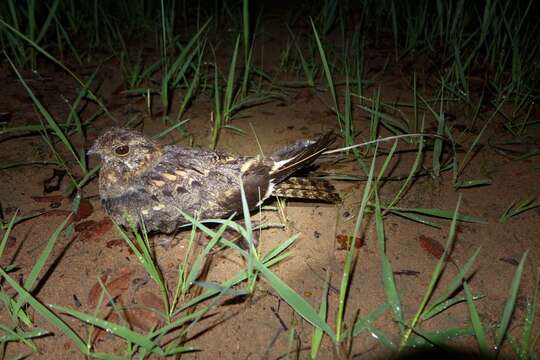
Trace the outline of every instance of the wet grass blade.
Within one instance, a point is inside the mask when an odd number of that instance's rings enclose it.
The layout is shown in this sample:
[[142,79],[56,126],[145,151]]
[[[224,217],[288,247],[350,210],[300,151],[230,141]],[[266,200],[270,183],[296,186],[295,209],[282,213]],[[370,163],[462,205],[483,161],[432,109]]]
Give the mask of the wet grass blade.
[[269,270],[266,265],[262,264],[261,262],[255,261],[254,266],[278,294],[281,298],[289,304],[294,310],[297,313],[310,323],[319,328],[327,334],[334,343],[337,341],[336,335],[323,318],[315,311],[311,305],[296,292]]
[[473,216],[460,213],[456,213],[450,211],[431,208],[402,208],[394,207],[389,210],[393,212],[418,214],[443,219],[452,220],[455,214],[456,220],[457,221],[472,223],[486,224],[486,221],[480,218]]
[[457,188],[469,188],[483,186],[491,185],[492,184],[492,180],[488,179],[477,179],[475,180],[468,180],[458,181],[453,185]]
[[457,202],[449,232],[447,242],[443,254],[440,258],[432,274],[431,279],[425,294],[411,323],[402,335],[400,345],[400,350],[403,350],[406,346],[410,346],[408,342],[413,330],[424,312],[429,301],[434,293],[436,285],[440,278],[445,267],[447,258],[452,247],[455,237],[459,207],[461,202],[461,195],[460,195]]
[[532,299],[527,301],[527,306],[526,315],[524,320],[523,333],[521,344],[521,351],[519,352],[519,356],[521,360],[525,360],[533,356],[535,343],[532,338],[532,333],[535,317],[536,309],[538,302],[538,293],[540,281],[540,268],[537,268],[537,271],[535,279],[535,287]]
[[357,215],[353,233],[348,244],[348,249],[343,270],[340,286],[338,310],[336,321],[336,335],[338,340],[340,340],[343,329],[343,322],[348,291],[350,284],[350,278],[354,260],[355,260],[356,240],[361,230],[364,216],[369,199],[371,195],[371,190],[374,183],[373,177],[376,161],[377,147],[376,148],[372,160],[367,182],[364,189],[361,204]]
[[510,289],[509,296],[507,299],[500,322],[499,326],[496,333],[496,348],[500,351],[501,346],[507,334],[507,332],[516,303],[519,288],[526,258],[527,258],[528,250],[523,255],[514,275],[514,277]]
[[403,329],[404,318],[399,295],[396,286],[392,267],[385,251],[385,239],[383,217],[380,206],[380,202],[376,194],[375,213],[375,222],[377,238],[379,256],[381,260],[382,280],[388,303],[392,311],[394,319],[400,326],[402,333]]
[[133,343],[139,346],[148,352],[152,352],[163,357],[164,354],[161,348],[155,343],[144,336],[124,326],[104,320],[95,317],[72,309],[57,305],[51,305],[52,308],[72,316],[85,323],[88,323],[103,329],[115,335]]
[[528,198],[512,203],[505,211],[501,217],[499,218],[499,222],[504,224],[512,217],[516,216],[522,213],[538,207],[540,207],[540,202],[536,202],[536,197],[528,197]]
[[298,240],[300,234],[295,234],[285,241],[281,243],[277,246],[271,250],[266,253],[263,257],[263,263],[265,263],[273,259],[291,246],[294,242]]
[[4,251],[12,229],[16,222],[19,211],[18,208],[13,215],[7,226],[4,226],[4,224],[2,224],[2,230],[4,230],[4,232],[1,243],[0,244],[0,257],[2,256]]
[[27,303],[31,306],[50,323],[57,328],[64,334],[73,341],[82,354],[87,354],[87,346],[77,333],[70,328],[67,324],[48,308],[42,304],[36,299],[26,290],[18,284],[18,282],[11,278],[4,270],[0,268],[0,276],[2,276],[10,286],[16,290],[21,298],[25,298]]
[[[201,272],[203,268],[205,262],[210,252],[214,247],[220,240],[224,232],[227,228],[226,224],[223,224],[212,237],[208,243],[205,247],[196,258],[187,277],[185,282],[187,287],[192,285],[195,281]],[[232,216],[227,220],[231,221]]]
[[402,211],[392,209],[388,209],[388,212],[393,214],[418,223],[439,229],[441,229],[441,226],[413,213],[402,212]]
[[[328,270],[325,277],[325,284],[321,296],[321,302],[319,308],[319,317],[327,323],[328,307],[328,293],[330,281],[330,275]],[[318,354],[320,347],[323,335],[322,329],[318,327],[314,327],[311,342],[310,359],[317,359]]]
[[[433,302],[433,304],[422,317],[426,320],[429,318],[440,312],[435,310],[438,306],[439,310],[441,305],[445,302],[447,302],[451,295],[455,293],[462,285],[466,275],[469,271],[476,260],[480,252],[481,248],[478,248],[474,254],[468,260],[458,273],[450,282],[439,298]],[[447,304],[448,306],[444,307],[443,305],[443,310],[457,302],[452,302]],[[433,314],[429,314],[433,311]]]
[[[411,337],[409,342],[409,346],[416,348],[431,348],[435,346],[444,350],[447,350],[447,343],[459,337],[468,337],[474,335],[474,330],[471,328],[448,328],[450,329],[438,330],[431,332],[423,332],[419,333],[415,336]],[[448,352],[452,352],[449,348]]]
[[0,330],[6,334],[1,336],[0,337],[0,345],[9,342],[19,342],[23,343],[33,350],[33,352],[38,352],[38,348],[30,340],[46,336],[51,335],[50,331],[43,329],[37,328],[30,331],[16,332],[9,328],[3,325],[0,325]]
[[470,317],[476,339],[478,343],[482,357],[488,359],[492,357],[487,344],[486,336],[485,331],[483,326],[475,304],[473,296],[466,281],[463,284],[469,310]]
[[[70,220],[71,216],[68,216],[55,230],[49,238],[45,247],[42,251],[39,257],[36,261],[30,273],[24,282],[23,286],[26,291],[30,292],[34,285],[39,275],[51,253],[55,243],[58,238],[63,230],[68,221]],[[21,295],[17,300],[13,312],[14,314],[18,314],[19,311],[28,299]]]
[[5,52],[4,52],[5,55],[17,76],[19,80],[25,89],[40,113],[47,122],[49,126],[52,130],[54,134],[58,137],[66,148],[71,154],[77,162],[83,171],[85,171],[85,166],[83,162],[82,162],[70,141],[67,137],[64,132],[56,122],[51,115],[45,108],[33,93],[11,60]]
[[[336,113],[340,116],[340,109],[332,74],[326,54],[313,20],[310,17],[310,20],[318,50],[321,60],[323,67],[323,71],[328,87],[328,89],[332,97],[334,104],[334,109]],[[339,121],[340,128],[342,126],[341,121]]]
[[[6,27],[18,36],[30,44],[34,48],[39,52],[59,66],[65,71],[76,81],[84,88],[85,86],[84,82],[80,79],[60,61],[54,57],[36,43],[16,29],[6,23],[0,18],[0,23]],[[88,92],[89,98],[97,103],[100,107],[111,119],[116,120],[110,113],[102,102],[89,88],[85,88]]]

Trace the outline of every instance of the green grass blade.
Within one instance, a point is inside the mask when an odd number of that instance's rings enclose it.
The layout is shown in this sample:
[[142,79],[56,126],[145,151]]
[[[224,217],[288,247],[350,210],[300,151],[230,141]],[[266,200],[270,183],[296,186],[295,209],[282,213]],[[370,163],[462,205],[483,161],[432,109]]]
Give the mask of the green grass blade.
[[281,243],[263,256],[263,263],[264,263],[271,260],[280,254],[287,249],[299,238],[300,234],[295,234],[285,241]]
[[[12,229],[16,222],[18,213],[20,213],[19,212],[18,208],[13,215],[11,219],[5,228],[1,243],[0,244],[0,257],[2,256],[4,251]],[[3,223],[1,227],[4,227]]]
[[379,256],[381,260],[382,276],[383,285],[386,295],[389,306],[390,304],[394,319],[400,326],[402,332],[404,327],[402,325],[404,321],[400,298],[396,286],[392,266],[385,252],[385,239],[383,218],[378,197],[376,195],[375,220]]
[[[71,216],[68,216],[55,230],[51,236],[48,240],[46,245],[39,257],[35,263],[30,273],[24,282],[23,287],[30,293],[34,285],[34,284],[37,279],[47,260],[48,259],[56,241],[67,223],[70,220]],[[17,300],[13,311],[16,315],[27,300],[24,296],[20,296]]]
[[[336,92],[335,85],[332,74],[326,54],[313,20],[310,18],[311,25],[315,36],[315,39],[323,67],[324,73],[326,79],[327,85],[333,100],[336,113],[339,117],[341,113],[340,111],[339,104]],[[340,127],[342,127],[342,124],[340,120],[339,123]]]
[[352,332],[352,336],[354,337],[358,335],[372,325],[373,322],[383,315],[390,308],[391,308],[390,304],[386,303],[377,308],[371,312],[365,317],[359,320],[353,325]]
[[393,214],[418,223],[439,229],[441,229],[441,226],[413,213],[402,212],[402,211],[391,209],[389,207],[388,212]]
[[282,299],[288,303],[295,311],[297,313],[313,325],[319,328],[329,336],[333,342],[336,342],[336,335],[323,318],[315,311],[311,305],[296,292],[269,270],[265,265],[258,261],[254,261],[254,265],[255,267],[274,289]]
[[33,93],[11,60],[8,56],[4,50],[4,53],[17,76],[19,80],[36,106],[39,112],[45,119],[55,135],[61,140],[63,144],[68,150],[77,162],[83,171],[85,170],[85,167],[71,143],[64,133],[62,129],[58,125],[51,115],[45,108]]
[[535,318],[536,309],[538,302],[538,293],[540,281],[540,268],[537,268],[537,271],[535,279],[535,287],[533,295],[532,300],[527,302],[527,308],[526,315],[524,320],[523,333],[521,345],[520,359],[525,360],[528,358],[529,354],[534,351],[534,342],[531,342],[532,338],[532,334],[533,326]]
[[88,323],[103,329],[113,334],[137,345],[149,352],[153,352],[159,355],[163,355],[163,351],[152,341],[149,338],[131,330],[127,327],[92,316],[73,309],[57,305],[51,305],[52,308],[72,316],[83,322]]
[[506,302],[504,309],[496,335],[496,346],[499,352],[507,332],[516,303],[517,297],[525,262],[528,252],[527,250],[523,255],[521,260],[515,273],[510,289],[509,296]]
[[[451,307],[455,305],[467,301],[466,297],[462,296],[456,296],[443,301],[432,307],[422,314],[421,319],[424,321],[428,320],[433,317],[445,311]],[[484,297],[482,296],[475,296],[472,300],[478,300]]]
[[411,323],[401,338],[400,349],[402,349],[408,345],[409,338],[417,323],[420,319],[422,314],[425,310],[426,306],[433,294],[435,287],[439,280],[445,267],[447,258],[452,247],[455,237],[456,227],[459,207],[461,202],[461,195],[460,195],[457,202],[449,232],[448,237],[443,256],[441,256],[432,274],[430,282],[425,294]]
[[29,304],[50,323],[57,328],[64,334],[73,341],[81,353],[86,355],[87,351],[87,346],[78,335],[75,331],[74,331],[61,319],[54,313],[36,299],[13,279],[2,269],[0,267],[0,276],[4,277],[8,284],[18,292],[20,297],[24,297]]
[[[201,272],[203,268],[205,262],[208,255],[214,246],[218,243],[227,227],[224,223],[212,237],[201,253],[197,256],[187,277],[186,280],[187,285],[190,286],[197,278]],[[231,220],[232,216],[228,219]]]
[[[330,281],[330,275],[328,271],[327,271],[325,279],[325,283],[321,297],[321,301],[319,309],[319,317],[325,321],[327,321],[328,307],[328,293]],[[313,332],[311,342],[310,359],[317,359],[318,354],[322,340],[323,332],[321,328],[315,326]]]
[[[445,219],[450,220],[454,219],[454,211],[449,211],[431,208],[399,208],[395,207],[390,210],[397,211],[403,213],[413,213],[432,217]],[[484,224],[486,221],[480,218],[470,215],[462,214],[458,212],[456,214],[456,221]]]
[[492,358],[487,344],[485,331],[480,318],[471,292],[467,283],[468,282],[464,282],[464,288],[465,294],[467,301],[471,321],[478,344],[483,358]]
[[481,248],[478,248],[474,254],[470,257],[466,263],[460,270],[458,274],[451,280],[449,284],[441,295],[438,299],[434,301],[433,305],[428,309],[428,313],[432,310],[438,305],[445,301],[462,286],[463,281],[466,275],[469,271],[474,263],[480,252]]
[[420,334],[418,334],[422,336],[413,336],[409,342],[409,346],[414,348],[431,347],[436,346],[440,348],[445,349],[448,342],[453,340],[459,337],[468,337],[474,335],[474,330],[471,328],[448,328],[450,329],[438,330],[431,332],[423,332]]

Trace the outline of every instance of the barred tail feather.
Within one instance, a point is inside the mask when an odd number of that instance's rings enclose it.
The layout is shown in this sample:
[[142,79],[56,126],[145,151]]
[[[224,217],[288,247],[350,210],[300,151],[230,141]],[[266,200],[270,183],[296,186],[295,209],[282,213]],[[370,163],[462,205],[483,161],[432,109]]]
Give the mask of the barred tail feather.
[[340,197],[332,184],[325,180],[317,179],[297,178],[293,177],[285,180],[277,185],[273,190],[273,195],[290,198],[306,199],[322,201],[331,203],[335,203],[341,201]]

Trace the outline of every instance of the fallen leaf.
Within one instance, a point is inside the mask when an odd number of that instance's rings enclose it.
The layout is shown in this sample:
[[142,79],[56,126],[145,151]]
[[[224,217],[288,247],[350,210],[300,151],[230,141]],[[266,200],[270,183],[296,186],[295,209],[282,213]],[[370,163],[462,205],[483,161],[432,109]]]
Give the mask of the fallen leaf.
[[[436,240],[430,237],[423,235],[419,235],[418,239],[422,248],[429,254],[433,256],[438,259],[439,259],[443,256],[444,252],[444,247]],[[450,257],[448,257],[448,260],[450,260]]]
[[[103,302],[104,304],[108,303],[111,298],[115,298],[123,294],[129,287],[131,277],[134,271],[128,268],[127,268],[123,268],[118,271],[114,277],[112,275],[106,274],[100,276],[100,280],[105,286],[110,297],[106,295]],[[103,289],[98,280],[93,286],[90,291],[88,297],[88,304],[93,307],[96,305]]]
[[130,281],[133,271],[124,269],[124,270],[120,271],[120,274],[109,282],[106,286],[108,292],[113,299],[123,294],[129,287]]
[[78,223],[75,227],[76,236],[78,236],[80,241],[85,241],[96,240],[107,232],[111,229],[113,225],[112,221],[108,218],[105,218],[99,221],[89,220]]
[[92,213],[93,211],[93,207],[90,202],[86,199],[82,199],[79,205],[79,208],[74,218],[74,221],[77,222],[84,219],[88,218]]
[[[100,294],[101,296],[102,288],[98,280],[92,287],[89,292],[87,301],[90,306],[93,307],[97,304]],[[101,282],[105,284],[106,281],[108,277],[108,273],[100,276],[100,278]]]
[[145,291],[140,295],[140,299],[141,303],[150,308],[162,311],[163,309],[163,303],[161,299],[158,296],[151,292],[147,291]]
[[[338,250],[348,250],[349,246],[349,242],[351,239],[352,241],[351,236],[343,234],[339,234],[336,236],[336,240],[338,244]],[[363,244],[363,239],[359,237],[356,237],[355,246],[356,249],[362,248]]]
[[132,326],[140,329],[146,331],[153,329],[161,323],[161,318],[154,312],[150,310],[143,308],[132,308],[124,311],[124,315],[126,319]]

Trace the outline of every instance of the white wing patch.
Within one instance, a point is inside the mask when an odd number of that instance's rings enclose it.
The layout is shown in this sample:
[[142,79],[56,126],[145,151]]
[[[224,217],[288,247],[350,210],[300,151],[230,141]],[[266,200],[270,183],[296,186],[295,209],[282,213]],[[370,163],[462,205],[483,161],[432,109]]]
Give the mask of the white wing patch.
[[270,174],[271,174],[278,170],[292,160],[294,158],[289,158],[289,159],[278,161],[274,163],[270,172]]
[[255,207],[259,207],[265,200],[271,196],[273,192],[276,185],[273,181],[274,180],[271,180],[268,187],[266,192],[261,200],[257,203]]

